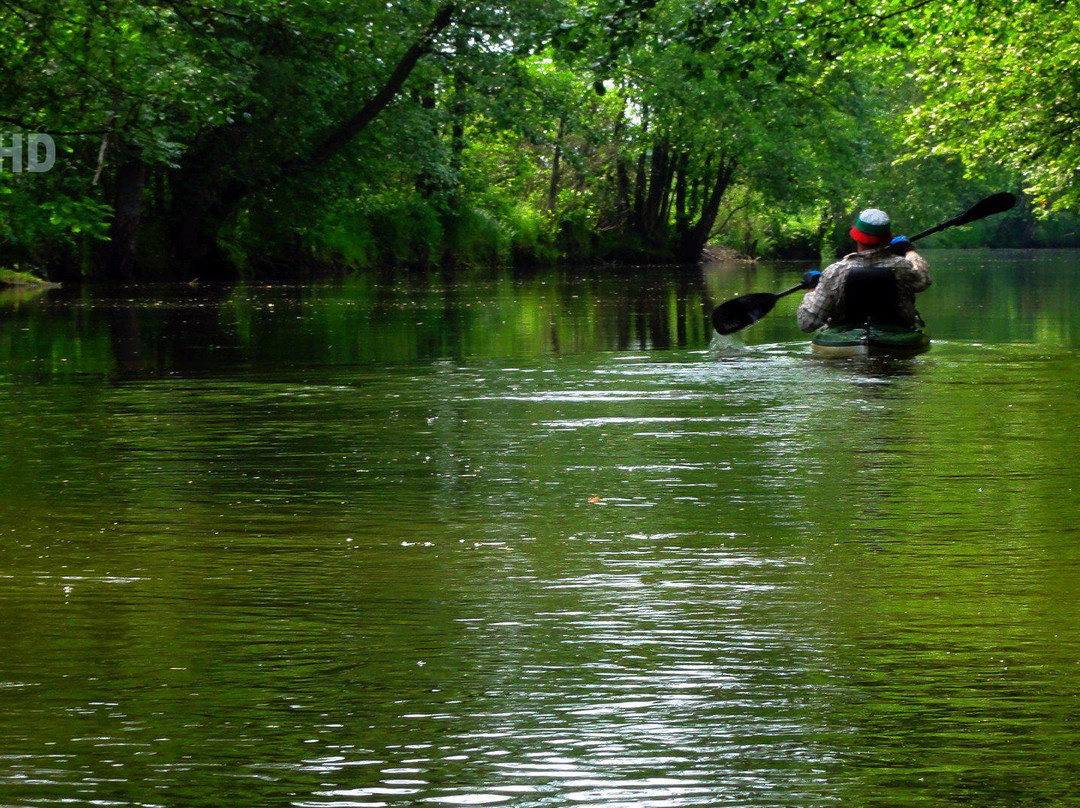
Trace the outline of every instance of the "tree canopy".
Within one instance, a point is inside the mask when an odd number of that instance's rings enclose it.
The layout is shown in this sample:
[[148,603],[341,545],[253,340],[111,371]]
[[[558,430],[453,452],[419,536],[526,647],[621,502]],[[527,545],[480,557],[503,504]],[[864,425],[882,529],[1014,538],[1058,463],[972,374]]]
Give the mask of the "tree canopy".
[[987,165],[1008,165],[1020,172],[1037,204],[1054,209],[1077,211],[1080,207],[1080,51],[1077,3],[1054,0],[1038,0],[1022,3],[989,2],[952,5],[949,22],[931,29],[931,35],[920,44],[912,71],[924,97],[913,115],[908,142],[919,154],[958,155],[974,172]]
[[114,279],[217,277],[326,265],[432,264],[501,261],[692,261],[718,241],[750,254],[813,255],[829,249],[854,209],[871,204],[892,205],[903,217],[928,218],[991,188],[1029,186],[1032,195],[1012,238],[1052,240],[1035,212],[1080,210],[1075,184],[1077,39],[1073,4],[1043,0],[1015,7],[996,0],[890,0],[873,4],[832,0],[560,0],[545,4],[511,0],[502,3],[228,0],[69,0],[0,0],[0,147],[15,134],[48,133],[58,145],[57,166],[43,175],[0,170],[0,262],[36,265],[58,276],[95,275]]

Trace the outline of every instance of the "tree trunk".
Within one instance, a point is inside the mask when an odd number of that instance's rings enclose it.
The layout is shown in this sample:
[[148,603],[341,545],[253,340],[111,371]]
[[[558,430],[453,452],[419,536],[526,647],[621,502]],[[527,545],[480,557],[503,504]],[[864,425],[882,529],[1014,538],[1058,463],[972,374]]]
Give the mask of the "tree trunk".
[[672,199],[672,182],[676,173],[678,162],[678,158],[672,158],[669,156],[666,172],[663,181],[663,196],[659,216],[660,224],[666,229],[670,220],[670,216]]
[[635,174],[633,199],[630,222],[631,230],[636,231],[643,229],[646,188],[647,181],[645,168],[646,164],[646,154],[642,151],[637,160]]
[[547,209],[550,214],[554,215],[556,206],[559,182],[560,178],[560,167],[562,144],[564,134],[565,120],[565,116],[561,116],[559,121],[556,140],[554,150],[550,180],[547,201]]
[[[632,205],[628,229],[632,232],[641,232],[645,203],[645,197],[647,188],[646,167],[647,154],[643,150],[638,156],[636,163],[633,192]],[[642,109],[642,134],[646,135],[650,132],[649,121],[649,111],[647,106]]]
[[[220,245],[219,236],[222,229],[235,213],[240,203],[247,195],[247,186],[236,181],[222,191],[214,192],[208,191],[206,196],[187,207],[182,213],[173,235],[175,256],[183,268],[185,277],[217,280],[229,280],[236,277],[236,268]],[[173,205],[179,207],[179,197]],[[191,198],[191,193],[183,195]]]
[[347,146],[358,135],[394,100],[421,57],[427,53],[436,37],[451,24],[456,9],[454,3],[446,3],[440,7],[424,32],[410,47],[399,61],[383,86],[352,116],[338,125],[301,159],[286,162],[282,167],[283,176],[290,177],[304,170],[321,166]]
[[676,232],[680,234],[687,229],[689,222],[689,216],[687,210],[687,175],[689,156],[687,152],[682,152],[679,157],[675,170],[675,202]]
[[[442,188],[448,192],[447,206],[452,219],[460,216],[462,204],[461,191],[462,187],[461,176],[463,157],[466,145],[465,138],[466,119],[469,109],[467,94],[468,79],[459,61],[453,72],[451,98],[449,108],[451,124],[450,139],[450,153],[449,166],[452,177],[450,189]],[[468,41],[463,31],[455,37],[455,55],[458,57],[468,49]]]
[[650,161],[649,184],[643,212],[640,223],[640,231],[647,241],[653,240],[657,234],[660,224],[660,212],[664,191],[663,182],[667,175],[668,159],[668,143],[666,138],[654,144]]
[[631,218],[630,180],[628,167],[622,148],[622,135],[625,128],[625,108],[619,111],[615,124],[613,136],[616,151],[615,161],[617,207],[616,215],[618,225],[624,232],[629,229]]
[[719,211],[720,204],[733,176],[736,165],[734,159],[721,156],[718,162],[717,175],[711,192],[703,206],[701,215],[693,230],[694,235],[703,246],[709,235]]
[[710,192],[704,201],[701,213],[696,223],[681,235],[677,249],[677,256],[681,261],[690,262],[697,261],[709,237],[719,211],[720,204],[734,174],[736,166],[735,160],[721,155],[717,162],[717,172]]
[[710,152],[706,156],[702,174],[695,173],[694,179],[691,185],[690,197],[688,203],[687,228],[689,228],[690,211],[696,211],[700,209],[702,191],[705,185],[705,179],[711,174],[711,168],[714,157],[714,153]]
[[108,235],[108,242],[101,250],[96,260],[95,273],[104,279],[129,281],[134,279],[136,263],[136,244],[141,218],[144,188],[146,181],[147,165],[143,162],[140,150],[126,147],[119,152],[124,155],[124,160],[117,169],[113,192],[113,216]]

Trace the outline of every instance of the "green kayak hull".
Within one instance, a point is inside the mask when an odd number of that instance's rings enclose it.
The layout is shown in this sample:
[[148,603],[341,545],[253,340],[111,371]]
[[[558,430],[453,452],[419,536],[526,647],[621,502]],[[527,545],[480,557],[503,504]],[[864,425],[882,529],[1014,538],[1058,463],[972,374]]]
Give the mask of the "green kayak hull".
[[812,337],[812,346],[815,353],[831,356],[886,355],[914,355],[930,350],[930,339],[922,330],[897,327],[832,326],[819,329]]

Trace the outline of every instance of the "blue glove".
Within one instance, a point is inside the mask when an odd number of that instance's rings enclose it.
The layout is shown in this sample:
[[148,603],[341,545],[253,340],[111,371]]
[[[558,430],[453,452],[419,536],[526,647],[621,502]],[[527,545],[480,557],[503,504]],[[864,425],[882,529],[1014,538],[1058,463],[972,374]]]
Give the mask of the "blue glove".
[[822,273],[816,270],[805,272],[802,278],[802,284],[805,289],[814,289],[818,284]]
[[905,256],[907,252],[912,251],[914,248],[912,244],[906,236],[897,236],[890,241],[889,249],[901,257]]

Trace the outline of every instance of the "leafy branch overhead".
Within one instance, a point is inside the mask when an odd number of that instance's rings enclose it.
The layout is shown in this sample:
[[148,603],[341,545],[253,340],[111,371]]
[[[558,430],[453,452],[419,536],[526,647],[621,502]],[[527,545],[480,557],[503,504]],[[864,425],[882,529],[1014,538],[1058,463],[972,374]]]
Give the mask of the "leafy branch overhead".
[[35,261],[65,275],[89,270],[111,277],[233,275],[270,261],[298,266],[313,260],[356,265],[514,260],[695,260],[708,240],[719,239],[746,252],[822,249],[851,205],[878,203],[915,214],[911,184],[922,175],[961,197],[981,182],[1024,179],[1042,205],[1077,210],[1077,29],[1071,5],[1039,0],[1017,6],[997,0],[691,0],[509,0],[503,3],[236,0],[0,1],[0,121],[13,132],[50,132],[59,150],[56,170],[34,178],[0,171],[0,261]]

